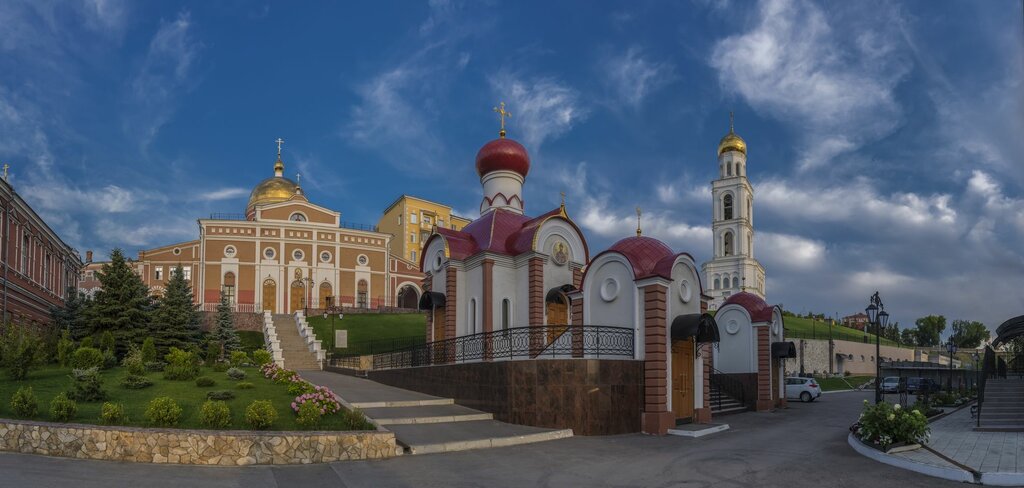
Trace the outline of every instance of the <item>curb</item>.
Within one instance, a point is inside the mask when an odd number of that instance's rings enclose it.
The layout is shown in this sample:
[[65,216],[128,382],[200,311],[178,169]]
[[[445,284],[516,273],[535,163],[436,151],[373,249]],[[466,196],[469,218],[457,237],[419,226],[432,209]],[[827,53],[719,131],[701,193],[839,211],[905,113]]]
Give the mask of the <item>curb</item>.
[[492,438],[466,441],[458,441],[434,444],[414,445],[406,445],[410,454],[414,455],[461,451],[475,449],[502,447],[560,439],[572,437],[574,432],[570,429],[563,429],[554,431],[516,436]]
[[851,432],[848,436],[848,442],[851,447],[860,454],[875,461],[892,466],[930,476],[953,481],[968,483],[977,483],[973,473],[957,468],[947,468],[921,463],[907,459],[890,455],[864,444]]

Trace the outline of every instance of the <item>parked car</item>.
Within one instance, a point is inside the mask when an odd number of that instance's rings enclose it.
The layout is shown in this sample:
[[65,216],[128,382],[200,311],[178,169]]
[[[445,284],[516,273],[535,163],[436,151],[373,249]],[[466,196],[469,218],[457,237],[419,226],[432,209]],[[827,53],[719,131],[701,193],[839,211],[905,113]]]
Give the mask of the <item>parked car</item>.
[[814,378],[792,377],[787,377],[785,380],[785,392],[787,398],[798,398],[803,402],[811,402],[818,398],[822,395],[822,390]]
[[898,393],[900,389],[900,377],[884,377],[881,387],[881,391],[884,393]]
[[941,391],[941,385],[934,380],[929,378],[916,377],[912,377],[907,379],[907,391],[912,394],[925,393],[935,393]]

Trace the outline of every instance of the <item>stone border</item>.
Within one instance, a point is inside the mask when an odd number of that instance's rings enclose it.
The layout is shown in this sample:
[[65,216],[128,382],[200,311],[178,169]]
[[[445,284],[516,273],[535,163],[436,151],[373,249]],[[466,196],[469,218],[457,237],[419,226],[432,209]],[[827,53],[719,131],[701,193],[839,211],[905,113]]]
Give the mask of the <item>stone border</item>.
[[848,436],[848,443],[855,451],[868,458],[888,465],[947,480],[969,483],[975,483],[975,477],[971,472],[957,468],[947,468],[921,463],[904,458],[887,454],[864,443],[851,432]]
[[348,460],[383,459],[401,454],[393,433],[379,427],[374,431],[312,431],[308,432],[286,431],[269,432],[259,431],[228,431],[142,428],[41,422],[0,419],[0,451],[83,459],[166,464],[208,465],[222,466],[310,464]]

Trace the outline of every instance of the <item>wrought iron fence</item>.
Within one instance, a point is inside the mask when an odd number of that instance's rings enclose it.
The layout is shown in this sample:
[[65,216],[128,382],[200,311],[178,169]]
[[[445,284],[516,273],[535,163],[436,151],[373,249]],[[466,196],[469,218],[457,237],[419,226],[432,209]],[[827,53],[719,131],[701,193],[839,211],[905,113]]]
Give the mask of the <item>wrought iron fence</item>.
[[356,356],[380,354],[399,350],[403,350],[425,344],[425,339],[421,336],[415,336],[411,337],[405,337],[349,342],[346,348],[337,348],[331,357],[339,359]]
[[341,221],[339,225],[340,228],[365,231],[376,232],[378,231],[378,227],[375,225],[364,224],[360,223],[352,222]]
[[519,327],[475,334],[437,341],[388,353],[373,355],[373,370],[412,367],[482,361],[516,359],[555,358],[609,358],[630,359],[634,357],[634,329],[621,327],[577,325],[562,325],[555,327]]
[[720,391],[716,403],[719,410],[722,410],[723,400],[723,394],[737,401],[746,408],[749,408],[746,395],[748,387],[743,381],[720,371],[716,369],[712,369],[712,374],[710,377],[710,384],[711,388]]
[[210,213],[210,220],[236,220],[240,221],[243,220],[247,220],[246,215],[239,213]]

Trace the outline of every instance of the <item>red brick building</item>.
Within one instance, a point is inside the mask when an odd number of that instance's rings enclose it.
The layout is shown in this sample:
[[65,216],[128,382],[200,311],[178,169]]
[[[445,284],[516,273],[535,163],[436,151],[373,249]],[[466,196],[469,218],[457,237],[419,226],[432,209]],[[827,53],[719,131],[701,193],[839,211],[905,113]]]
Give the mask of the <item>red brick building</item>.
[[45,323],[50,321],[51,307],[63,305],[68,287],[76,288],[82,263],[77,251],[63,241],[23,199],[7,181],[0,180],[0,265],[0,311],[5,320]]
[[847,316],[842,318],[842,325],[846,327],[854,328],[858,330],[864,330],[868,323],[868,316],[863,313],[858,313],[853,315]]

